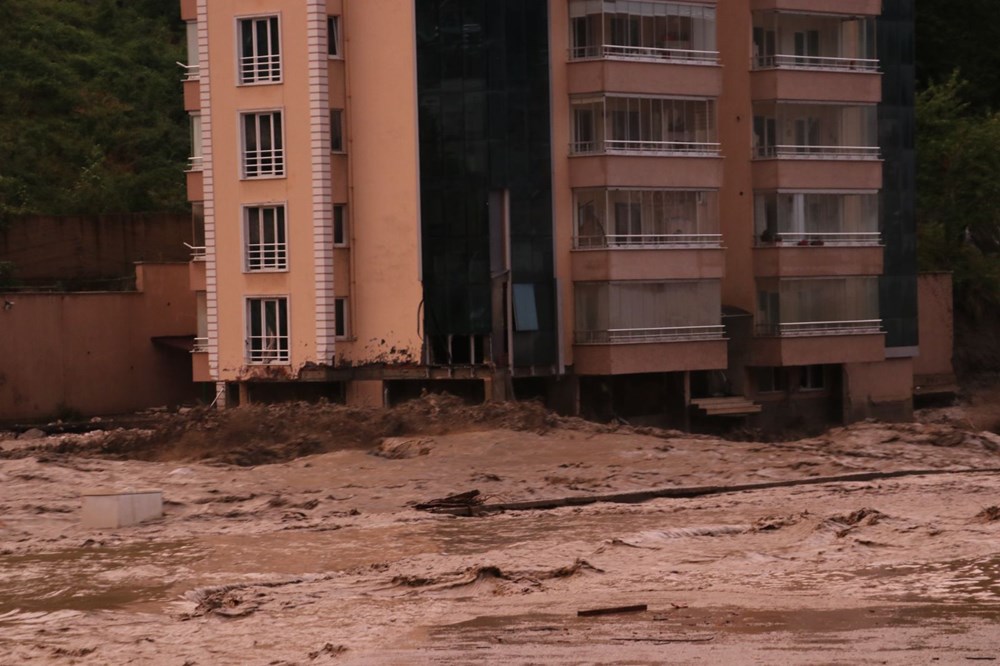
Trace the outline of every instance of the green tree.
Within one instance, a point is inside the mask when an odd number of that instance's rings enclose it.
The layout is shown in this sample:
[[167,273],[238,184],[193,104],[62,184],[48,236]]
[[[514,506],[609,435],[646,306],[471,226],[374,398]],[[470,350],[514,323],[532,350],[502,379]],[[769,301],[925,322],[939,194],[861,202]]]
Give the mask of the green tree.
[[0,42],[0,62],[4,63],[4,84],[0,89],[0,141],[4,154],[0,164],[0,215],[25,213],[72,214],[183,209],[185,205],[183,171],[188,151],[187,117],[183,110],[179,68],[174,63],[184,59],[184,34],[175,3],[144,0],[5,0],[0,5],[3,38]]

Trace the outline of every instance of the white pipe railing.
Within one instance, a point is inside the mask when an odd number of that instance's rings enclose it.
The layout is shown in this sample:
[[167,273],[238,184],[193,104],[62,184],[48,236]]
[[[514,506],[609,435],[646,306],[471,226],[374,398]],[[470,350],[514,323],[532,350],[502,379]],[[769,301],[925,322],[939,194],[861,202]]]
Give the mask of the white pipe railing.
[[200,65],[196,64],[185,64],[175,60],[175,64],[185,70],[185,75],[183,80],[188,81],[197,80],[201,78]]
[[842,146],[820,145],[764,145],[757,148],[757,157],[762,158],[823,159],[854,160],[877,160],[880,156],[880,148],[876,146]]
[[569,48],[569,56],[570,60],[609,58],[631,60],[647,60],[666,61],[693,64],[715,64],[719,62],[719,51],[700,50],[604,44],[575,47]]
[[801,337],[827,335],[852,335],[882,333],[882,319],[863,320],[824,321],[808,322],[792,322],[773,324],[757,324],[757,336],[780,337]]
[[578,249],[623,248],[639,249],[648,248],[659,248],[694,247],[717,248],[722,246],[722,234],[607,234],[601,235],[576,236],[574,245]]
[[770,69],[774,68],[795,69],[814,69],[852,71],[877,72],[879,67],[879,59],[793,55],[780,54],[776,55],[757,56],[753,61],[754,69]]
[[191,351],[191,353],[204,353],[209,351],[208,347],[209,341],[207,337],[195,337]]
[[207,256],[207,246],[196,246],[189,244],[185,242],[184,244],[191,252],[192,260],[197,261],[202,261],[206,260]]
[[576,331],[575,338],[577,344],[645,343],[702,340],[721,340],[724,336],[724,325],[710,325],[708,326],[697,326],[614,329],[591,331]]
[[250,336],[248,340],[247,361],[252,364],[285,363],[289,361],[290,356],[287,337],[272,335],[264,335],[260,336]]
[[614,154],[647,153],[670,155],[695,155],[718,154],[720,150],[720,144],[716,142],[672,141],[618,140],[607,139],[603,141],[575,142],[571,143],[570,148],[571,154],[577,155],[586,154]]
[[192,156],[188,158],[188,171],[199,171],[203,170],[203,156]]

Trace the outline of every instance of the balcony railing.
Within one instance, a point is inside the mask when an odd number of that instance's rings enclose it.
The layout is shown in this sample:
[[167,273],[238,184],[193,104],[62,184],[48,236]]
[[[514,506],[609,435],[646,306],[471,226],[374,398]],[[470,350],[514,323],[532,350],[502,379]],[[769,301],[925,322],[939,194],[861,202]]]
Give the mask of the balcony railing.
[[778,233],[775,239],[770,241],[763,239],[758,240],[758,246],[767,246],[772,245],[805,247],[810,246],[857,247],[873,247],[881,245],[881,232],[796,232],[794,233]]
[[817,69],[837,71],[852,71],[877,72],[879,68],[879,59],[871,59],[835,57],[805,56],[801,55],[767,55],[754,58],[753,63],[755,69]]
[[191,251],[191,255],[192,261],[205,261],[207,258],[207,250],[206,246],[194,246],[187,243],[183,244]]
[[290,356],[287,337],[269,336],[250,336],[248,343],[247,360],[249,364],[288,363]]
[[881,319],[864,320],[827,321],[809,322],[796,322],[772,324],[757,324],[756,329],[757,336],[766,337],[801,337],[835,335],[857,335],[882,333]]
[[190,81],[201,79],[200,66],[196,64],[192,65],[179,62],[174,62],[185,71],[184,81]]
[[598,331],[576,331],[575,340],[577,344],[617,344],[712,340],[721,340],[724,336],[724,327],[720,325],[703,326],[616,329]]
[[605,140],[601,142],[597,141],[577,142],[570,143],[571,153],[575,155],[592,154],[629,154],[640,153],[645,154],[701,156],[719,154],[721,144],[708,142],[667,141]]
[[839,160],[878,160],[880,156],[880,148],[876,146],[834,146],[812,145],[772,145],[768,146],[758,146],[757,151],[757,158],[769,158]]
[[718,248],[722,246],[722,234],[611,234],[609,235],[577,236],[575,240],[576,249],[646,249],[669,248]]
[[569,56],[571,60],[608,58],[613,59],[683,63],[684,64],[713,65],[719,63],[719,52],[687,49],[645,47],[604,44],[600,45],[573,47],[569,49]]
[[263,270],[286,270],[288,265],[287,256],[287,243],[270,243],[248,244],[247,249],[247,268],[252,271]]
[[209,351],[209,341],[207,337],[195,337],[192,348],[190,353],[205,353]]
[[244,173],[246,177],[284,176],[284,152],[282,148],[276,149],[250,150],[244,152]]
[[240,58],[240,82],[245,84],[254,83],[269,83],[281,81],[281,61],[280,54],[272,55],[257,55]]
[[203,171],[203,156],[192,156],[188,158],[188,171]]

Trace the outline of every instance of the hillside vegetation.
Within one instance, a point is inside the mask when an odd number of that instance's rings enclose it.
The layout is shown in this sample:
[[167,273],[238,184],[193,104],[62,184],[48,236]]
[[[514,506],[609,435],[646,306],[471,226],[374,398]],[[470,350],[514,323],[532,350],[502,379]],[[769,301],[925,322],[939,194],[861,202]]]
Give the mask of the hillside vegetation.
[[187,117],[182,107],[181,69],[174,62],[185,60],[184,29],[175,0],[1,0],[0,5],[0,57],[4,79],[0,91],[0,146],[4,147],[0,168],[0,216],[28,213],[49,214],[91,214],[113,212],[177,210],[185,207],[183,170],[188,151]]

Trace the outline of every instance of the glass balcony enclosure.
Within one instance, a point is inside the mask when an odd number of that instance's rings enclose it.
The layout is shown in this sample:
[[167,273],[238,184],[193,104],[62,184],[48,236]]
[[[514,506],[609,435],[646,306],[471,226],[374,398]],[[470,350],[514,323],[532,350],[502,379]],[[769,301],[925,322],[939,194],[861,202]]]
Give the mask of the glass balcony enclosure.
[[570,59],[609,58],[676,61],[697,64],[713,64],[718,62],[719,53],[716,49],[716,8],[710,6],[643,0],[573,0],[569,3],[570,19]]
[[878,246],[882,237],[879,231],[879,197],[877,192],[847,193],[803,192],[756,192],[755,197],[755,240],[758,246],[779,245],[815,246],[820,245],[845,246]]
[[757,291],[756,335],[789,337],[818,335],[840,335],[877,333],[881,331],[877,277],[850,277],[846,278],[772,279],[757,280]]
[[638,189],[581,189],[575,191],[576,224],[573,245],[579,249],[612,248],[721,247],[717,191],[648,190]]
[[571,147],[571,154],[630,153],[692,154],[718,153],[719,149],[716,127],[714,101],[705,99],[651,98],[605,96],[591,97],[571,98],[572,130],[573,141]]
[[784,68],[821,69],[856,71],[877,71],[879,65],[876,52],[876,22],[873,17],[803,14],[780,12],[755,12],[753,16],[753,68],[758,69]]
[[754,103],[754,126],[753,131],[754,155],[758,158],[832,159],[879,159],[877,121],[877,105],[856,105],[774,102]]
[[633,343],[717,339],[722,339],[720,283],[717,279],[692,281],[665,281],[581,282],[575,284],[575,338],[577,344]]

